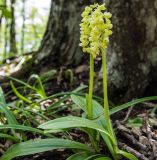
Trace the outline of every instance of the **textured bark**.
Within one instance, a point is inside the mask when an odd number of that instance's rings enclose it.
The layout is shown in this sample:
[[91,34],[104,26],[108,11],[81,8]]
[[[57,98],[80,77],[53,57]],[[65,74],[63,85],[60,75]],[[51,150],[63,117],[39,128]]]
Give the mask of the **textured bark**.
[[39,52],[36,59],[40,62],[44,60],[44,63],[54,63],[54,65],[65,65],[74,63],[78,63],[80,60],[80,49],[78,46],[79,42],[79,38],[75,38],[79,36],[79,32],[78,21],[80,21],[80,12],[79,1],[73,0],[68,1],[62,0],[54,0],[53,2],[52,0],[51,10],[49,18],[49,20],[45,34],[41,43],[41,48],[40,46]]
[[[122,97],[126,100],[144,95],[143,94],[146,90],[147,86],[152,84],[152,82],[156,76],[157,72],[155,72],[157,65],[157,0],[119,0],[110,1],[110,11],[112,12],[113,16],[112,20],[114,28],[113,29],[113,34],[111,38],[111,42],[108,51],[108,75],[110,91],[111,96],[119,94],[119,96],[124,96]],[[148,89],[149,91],[150,85]]]
[[77,65],[81,62],[82,58],[81,49],[79,46],[79,39],[80,35],[79,24],[81,21],[81,13],[86,5],[90,4],[90,1],[79,0],[53,0],[51,4],[51,9],[48,23],[47,28],[42,41],[41,46],[38,53],[36,57],[36,61],[40,62],[49,63],[53,64],[54,66],[65,65]]

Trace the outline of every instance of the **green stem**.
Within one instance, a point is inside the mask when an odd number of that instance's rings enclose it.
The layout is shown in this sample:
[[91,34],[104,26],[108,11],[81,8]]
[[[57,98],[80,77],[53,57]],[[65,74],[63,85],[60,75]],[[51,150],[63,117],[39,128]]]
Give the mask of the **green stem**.
[[90,54],[90,75],[89,86],[88,101],[87,109],[88,117],[89,119],[93,119],[93,106],[92,102],[93,92],[93,88],[94,74],[94,60],[92,54]]
[[[87,109],[88,119],[93,119],[93,106],[92,102],[93,94],[93,89],[94,73],[94,59],[91,53],[90,55],[90,67],[89,82],[89,91],[87,95],[86,93],[86,105]],[[93,147],[94,147],[95,151],[98,152],[99,152],[99,148],[97,142],[95,138],[95,131],[91,129],[89,129],[89,137]]]
[[107,74],[106,59],[106,50],[105,52],[102,48],[101,52],[102,50],[102,60],[103,76],[103,86],[104,102],[104,115],[107,128],[108,131],[113,138],[115,142],[116,145],[117,143],[116,138],[113,130],[112,125],[109,114],[109,108],[108,101],[107,86]]

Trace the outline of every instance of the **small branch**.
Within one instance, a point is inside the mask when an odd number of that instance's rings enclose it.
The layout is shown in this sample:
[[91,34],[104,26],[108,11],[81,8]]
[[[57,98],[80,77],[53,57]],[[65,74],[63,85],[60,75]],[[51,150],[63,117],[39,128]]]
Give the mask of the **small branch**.
[[126,116],[122,122],[123,122],[123,123],[127,121],[132,111],[133,107],[133,106],[129,108]]
[[132,148],[123,143],[119,142],[119,144],[120,148],[121,148],[126,151],[133,154],[134,155],[141,160],[149,160],[149,159],[139,152]]

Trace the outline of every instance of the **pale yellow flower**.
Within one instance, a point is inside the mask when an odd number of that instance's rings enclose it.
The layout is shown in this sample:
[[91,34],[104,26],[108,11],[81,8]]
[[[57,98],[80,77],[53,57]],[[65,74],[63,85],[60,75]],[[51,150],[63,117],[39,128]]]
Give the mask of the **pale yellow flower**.
[[106,10],[105,4],[102,5],[96,4],[92,5],[91,5],[85,8],[84,12],[82,14],[82,22],[80,25],[80,33],[81,31],[80,42],[81,40],[80,46],[82,46],[83,50],[83,52],[86,52],[93,55],[94,58],[99,54],[101,49],[105,49],[106,48],[108,43],[109,43],[109,37],[112,33],[111,29],[113,27],[111,22],[110,19],[112,15],[110,12],[106,12],[105,10]]

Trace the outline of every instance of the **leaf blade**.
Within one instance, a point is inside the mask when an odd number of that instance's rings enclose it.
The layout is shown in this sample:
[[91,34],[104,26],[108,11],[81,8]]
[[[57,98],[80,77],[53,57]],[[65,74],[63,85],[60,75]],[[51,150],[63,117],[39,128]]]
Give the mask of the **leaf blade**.
[[14,145],[6,151],[6,152],[0,159],[1,160],[10,160],[16,157],[27,155],[38,153],[55,149],[61,148],[76,149],[88,151],[90,151],[92,150],[85,145],[81,143],[75,141],[63,139],[55,138],[51,139],[43,139],[31,141],[24,142],[17,144]]

